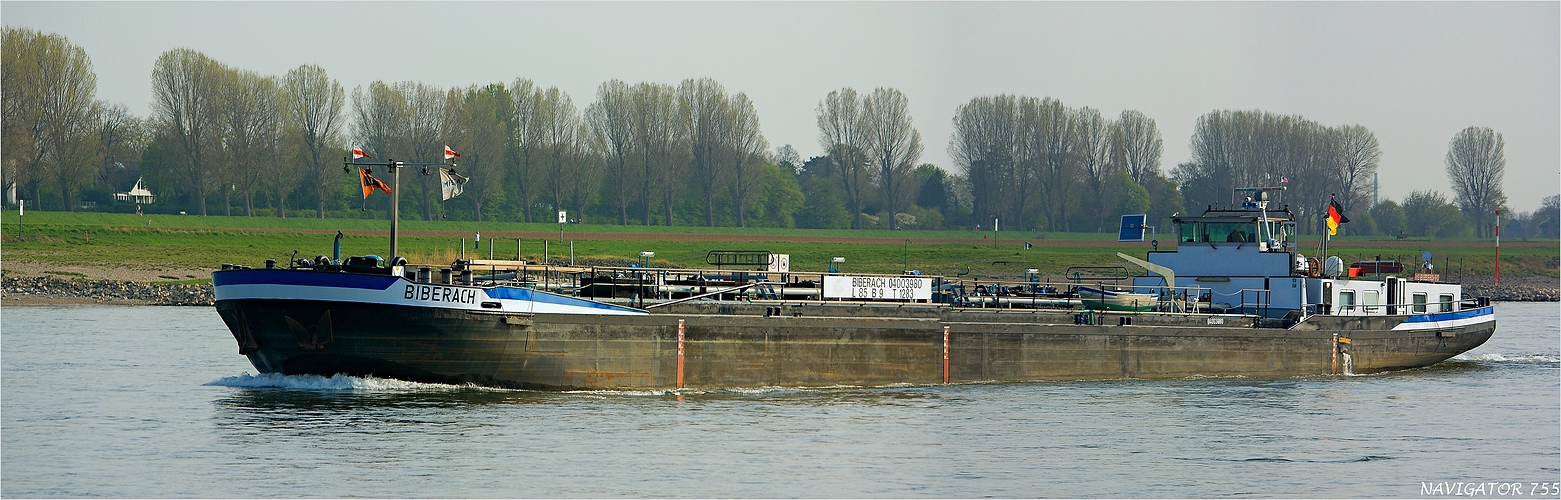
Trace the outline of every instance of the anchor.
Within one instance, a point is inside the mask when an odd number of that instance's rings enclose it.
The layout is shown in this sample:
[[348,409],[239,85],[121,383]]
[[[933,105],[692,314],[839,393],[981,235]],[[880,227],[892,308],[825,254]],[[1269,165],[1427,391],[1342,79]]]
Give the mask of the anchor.
[[332,329],[329,309],[319,319],[313,328],[306,328],[296,320],[289,316],[283,317],[290,328],[298,345],[306,350],[317,350],[322,349],[333,340]]
[[244,312],[240,310],[238,316],[236,323],[237,327],[233,333],[239,345],[239,355],[247,355],[253,353],[259,350],[258,343],[253,334],[252,328],[248,322]]

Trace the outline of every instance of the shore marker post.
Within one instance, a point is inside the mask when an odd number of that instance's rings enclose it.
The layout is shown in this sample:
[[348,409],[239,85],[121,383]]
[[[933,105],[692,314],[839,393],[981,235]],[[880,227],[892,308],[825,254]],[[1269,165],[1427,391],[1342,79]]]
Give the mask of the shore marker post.
[[949,350],[950,328],[949,326],[944,326],[943,331],[943,383],[946,384],[949,382]]
[[1336,332],[1332,336],[1332,351],[1331,374],[1338,374],[1339,335]]
[[682,389],[684,386],[684,367],[685,345],[685,319],[679,319],[677,333],[677,388]]

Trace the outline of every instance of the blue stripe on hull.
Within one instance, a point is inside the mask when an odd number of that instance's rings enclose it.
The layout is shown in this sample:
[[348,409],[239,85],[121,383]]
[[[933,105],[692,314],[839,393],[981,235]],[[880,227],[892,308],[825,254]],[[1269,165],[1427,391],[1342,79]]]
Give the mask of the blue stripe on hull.
[[497,287],[486,290],[489,297],[497,299],[510,299],[579,307],[586,307],[609,310],[625,310],[625,308],[617,306],[547,293],[541,293],[528,289],[504,287]]
[[648,314],[636,309],[528,289],[498,286],[482,287],[411,282],[398,277],[296,270],[225,270],[212,273],[216,300],[270,299],[310,301],[330,301],[502,312],[572,314]]
[[1416,323],[1446,321],[1474,318],[1479,316],[1490,315],[1494,314],[1493,308],[1489,307],[1453,312],[1410,316],[1404,323]]
[[1462,311],[1410,316],[1391,330],[1400,331],[1447,330],[1494,322],[1496,318],[1492,306]]
[[288,285],[385,290],[391,287],[398,279],[391,276],[380,276],[340,273],[334,273],[282,270],[258,270],[222,271],[212,272],[213,286],[258,284],[277,285]]

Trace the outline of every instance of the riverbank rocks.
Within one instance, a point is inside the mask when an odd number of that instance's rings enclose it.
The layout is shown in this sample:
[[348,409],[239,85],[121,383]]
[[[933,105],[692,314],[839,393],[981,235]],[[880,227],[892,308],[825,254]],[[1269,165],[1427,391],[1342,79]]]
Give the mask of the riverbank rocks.
[[66,279],[55,277],[16,277],[6,276],[0,279],[0,288],[3,288],[4,302],[47,302],[55,300],[69,300],[85,302],[181,306],[214,306],[214,298],[211,284],[176,284],[102,280]]
[[1501,286],[1496,286],[1493,274],[1471,274],[1465,275],[1442,275],[1445,282],[1462,284],[1464,297],[1488,297],[1494,301],[1521,302],[1550,302],[1561,301],[1561,282],[1556,278],[1539,276],[1503,277]]
[[1523,284],[1503,285],[1497,286],[1492,283],[1464,285],[1464,297],[1489,297],[1494,301],[1533,302],[1552,302],[1561,301],[1561,291],[1554,287],[1546,287]]

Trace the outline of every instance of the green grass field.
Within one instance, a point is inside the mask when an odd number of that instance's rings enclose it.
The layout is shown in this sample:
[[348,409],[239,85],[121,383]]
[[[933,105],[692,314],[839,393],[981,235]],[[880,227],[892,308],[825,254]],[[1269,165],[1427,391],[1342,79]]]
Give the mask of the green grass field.
[[[1117,243],[1114,234],[1002,232],[994,242],[992,232],[954,231],[876,231],[592,225],[566,225],[560,241],[558,224],[498,222],[402,221],[401,253],[415,264],[444,264],[460,256],[463,239],[468,258],[515,258],[518,250],[522,259],[541,261],[546,240],[551,261],[568,263],[573,240],[575,262],[596,265],[624,265],[639,261],[639,251],[654,251],[653,266],[703,267],[709,250],[762,250],[790,254],[794,271],[823,271],[831,257],[844,257],[846,272],[899,273],[904,267],[932,274],[951,276],[969,272],[974,277],[1019,279],[1029,267],[1050,275],[1063,275],[1070,266],[1127,266],[1115,252],[1141,255],[1149,250],[1148,243]],[[112,214],[98,213],[30,212],[20,218],[13,210],[0,216],[0,258],[64,265],[126,266],[147,264],[202,269],[229,263],[257,266],[268,258],[284,262],[296,251],[301,258],[330,253],[335,231],[344,230],[343,255],[388,254],[387,222],[377,220]],[[1439,270],[1487,275],[1493,268],[1494,242],[1486,240],[1406,240],[1347,237],[1330,242],[1330,252],[1350,262],[1383,256],[1418,265],[1420,253],[1431,250]],[[1558,240],[1508,241],[1502,245],[1503,276],[1557,276]],[[1303,236],[1299,246],[1303,254],[1315,254],[1316,236]],[[480,231],[484,238],[482,249],[473,248],[472,236]]]

